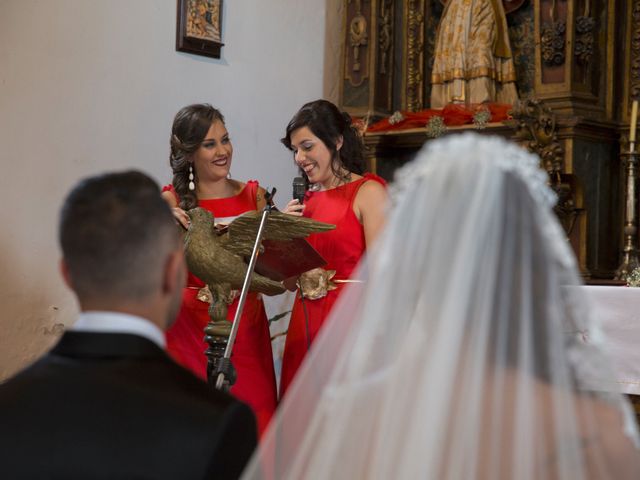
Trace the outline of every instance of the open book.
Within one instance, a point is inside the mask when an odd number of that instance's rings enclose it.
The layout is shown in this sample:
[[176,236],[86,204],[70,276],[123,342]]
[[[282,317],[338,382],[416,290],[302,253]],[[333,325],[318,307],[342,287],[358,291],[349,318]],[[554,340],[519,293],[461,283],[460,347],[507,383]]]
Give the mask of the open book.
[[273,240],[263,240],[262,244],[265,250],[258,255],[255,270],[256,272],[273,280],[279,281],[298,276],[306,271],[326,265],[326,260],[303,238],[296,238],[296,239],[281,241]]
[[[304,272],[326,265],[326,261],[308,242],[305,238],[298,237],[284,240],[268,239],[262,239],[262,248],[256,261],[255,272],[275,281],[282,281],[286,279],[297,277]],[[215,228],[218,235],[225,235],[229,230],[229,224],[216,224]],[[289,217],[288,221],[292,222],[297,221],[297,217]]]

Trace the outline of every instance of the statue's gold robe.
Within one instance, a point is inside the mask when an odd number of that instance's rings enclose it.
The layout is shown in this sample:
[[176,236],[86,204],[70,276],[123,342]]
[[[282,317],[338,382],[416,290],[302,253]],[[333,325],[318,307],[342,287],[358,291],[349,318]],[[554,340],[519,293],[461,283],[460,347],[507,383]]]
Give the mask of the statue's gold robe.
[[508,35],[505,12],[501,0],[449,0],[444,9],[437,32],[432,75],[431,108],[441,108],[450,102],[469,104],[492,102],[512,104],[518,99],[515,83],[516,77]]

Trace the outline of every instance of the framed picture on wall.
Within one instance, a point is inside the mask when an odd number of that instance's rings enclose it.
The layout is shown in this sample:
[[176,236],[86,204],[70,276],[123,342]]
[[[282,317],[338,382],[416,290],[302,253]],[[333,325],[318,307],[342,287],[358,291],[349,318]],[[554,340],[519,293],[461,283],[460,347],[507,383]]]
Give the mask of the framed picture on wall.
[[215,58],[220,58],[221,47],[224,45],[221,41],[222,0],[177,0],[176,50]]

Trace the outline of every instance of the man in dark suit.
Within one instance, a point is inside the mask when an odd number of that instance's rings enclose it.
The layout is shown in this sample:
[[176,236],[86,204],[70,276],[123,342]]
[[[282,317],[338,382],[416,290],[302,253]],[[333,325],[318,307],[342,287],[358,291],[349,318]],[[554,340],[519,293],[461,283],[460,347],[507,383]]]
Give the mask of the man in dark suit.
[[164,353],[164,331],[173,320],[179,308],[186,271],[179,234],[168,206],[162,199],[157,184],[140,172],[123,172],[90,178],[81,182],[68,196],[61,213],[59,236],[63,257],[61,264],[62,275],[79,300],[81,315],[74,326],[47,355],[0,387],[0,478],[111,479],[130,478],[143,479],[238,478],[257,441],[255,420],[248,407],[223,393],[215,391],[176,364]]

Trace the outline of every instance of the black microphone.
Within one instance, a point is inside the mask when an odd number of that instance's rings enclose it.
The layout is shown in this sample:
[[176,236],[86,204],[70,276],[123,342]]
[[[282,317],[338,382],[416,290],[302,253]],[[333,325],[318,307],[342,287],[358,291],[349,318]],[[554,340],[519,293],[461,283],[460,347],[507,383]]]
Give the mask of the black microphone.
[[307,188],[305,180],[303,177],[295,177],[292,182],[293,192],[293,198],[298,200],[301,205],[303,202],[304,198]]

